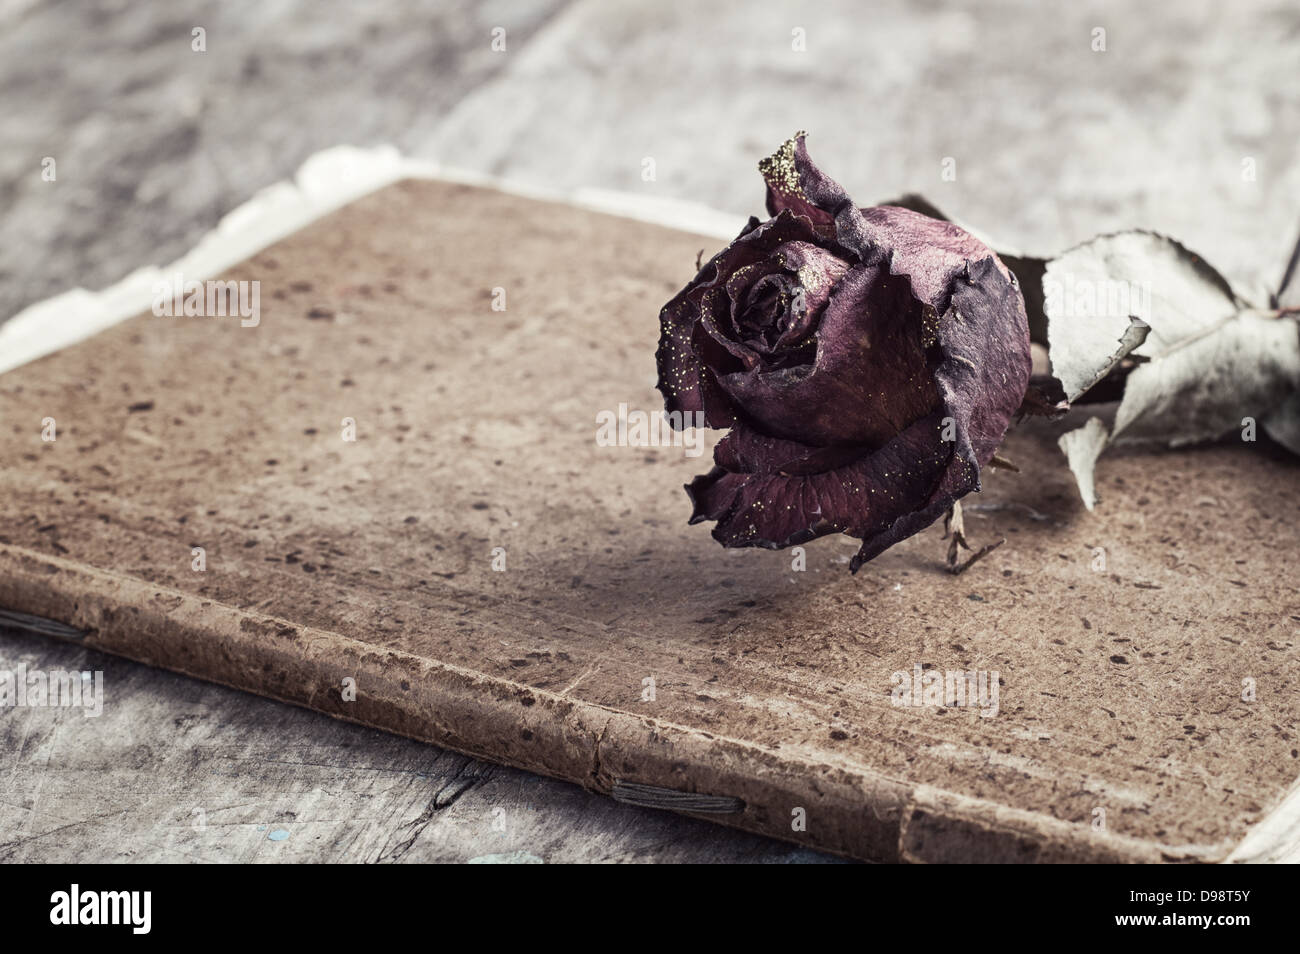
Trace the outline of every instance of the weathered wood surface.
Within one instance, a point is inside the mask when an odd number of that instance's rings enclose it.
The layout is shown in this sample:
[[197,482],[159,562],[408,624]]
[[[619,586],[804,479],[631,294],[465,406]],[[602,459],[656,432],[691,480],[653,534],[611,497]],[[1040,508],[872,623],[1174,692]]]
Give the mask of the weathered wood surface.
[[[74,286],[101,288],[143,264],[171,262],[258,189],[291,176],[308,155],[338,143],[394,143],[406,153],[557,189],[596,187],[693,200],[747,217],[756,203],[744,171],[798,128],[807,128],[817,156],[855,196],[872,201],[920,190],[941,207],[1027,251],[1056,251],[1102,232],[1135,226],[1169,231],[1246,284],[1275,281],[1300,221],[1300,100],[1289,94],[1300,11],[1291,0],[1088,5],[1002,0],[935,7],[898,0],[834,0],[802,6],[771,2],[671,0],[630,8],[597,0],[543,0],[495,5],[456,0],[322,6],[309,0],[206,3],[178,0],[139,11],[124,4],[10,0],[0,5],[0,195],[0,321],[30,303]],[[190,49],[194,27],[207,29],[207,53]],[[58,161],[56,183],[40,178],[46,155]],[[506,30],[506,50],[491,50],[495,27]],[[641,178],[646,157],[657,160],[655,181]],[[956,160],[956,180],[941,177],[944,158]],[[1106,51],[1094,51],[1094,30],[1106,30]],[[804,52],[793,50],[795,29],[804,33]],[[1242,178],[1245,159],[1253,160],[1254,179]]]
[[[308,0],[268,5],[260,0],[238,0],[217,5],[181,0],[138,11],[125,3],[6,0],[0,3],[0,182],[6,213],[0,220],[0,322],[25,306],[76,286],[100,289],[145,264],[171,262],[185,253],[225,215],[261,189],[290,177],[309,156],[333,145],[393,143],[408,151],[433,132],[457,101],[511,61],[490,49],[490,31],[501,13],[472,0],[393,0],[380,4],[322,4]],[[564,0],[533,0],[509,6],[508,24],[514,48],[521,48],[564,4]],[[42,179],[44,158],[55,160],[55,181]],[[195,28],[206,30],[204,52],[193,50]]]
[[92,651],[0,627],[0,668],[105,671],[106,705],[97,719],[72,709],[0,708],[0,862],[36,863],[147,862],[582,862],[809,862],[834,860],[825,855],[669,813],[622,805],[573,785],[482,762],[432,746]]

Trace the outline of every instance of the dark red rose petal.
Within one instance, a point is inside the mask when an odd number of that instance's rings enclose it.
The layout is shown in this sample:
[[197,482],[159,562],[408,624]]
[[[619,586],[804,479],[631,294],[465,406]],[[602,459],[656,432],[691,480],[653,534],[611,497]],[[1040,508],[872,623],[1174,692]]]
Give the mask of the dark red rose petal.
[[751,222],[734,243],[712,260],[662,312],[659,383],[669,410],[704,409],[709,425],[734,428],[715,448],[715,468],[686,487],[694,506],[691,521],[716,520],[713,536],[727,546],[785,547],[838,531],[863,539],[851,570],[932,523],[959,498],[980,487],[980,469],[992,457],[1025,394],[1030,372],[1029,334],[1022,295],[1009,271],[983,243],[954,225],[897,207],[858,209],[841,188],[810,161],[801,133],[760,166],[768,185],[769,223]]
[[[777,549],[799,544],[832,533],[844,533],[864,540],[849,566],[852,572],[894,544],[928,527],[947,512],[953,501],[979,487],[979,467],[953,442],[944,440],[949,415],[944,408],[913,424],[881,449],[865,453],[849,448],[819,448],[764,437],[740,424],[715,448],[717,466],[685,487],[694,506],[690,523],[716,519],[713,537],[729,547],[756,546]],[[958,382],[954,390],[960,398],[964,382]]]
[[939,325],[939,342],[945,359],[934,374],[948,412],[957,420],[959,453],[977,467],[974,489],[979,490],[978,470],[992,458],[1025,394],[1032,368],[1027,322],[1022,297],[995,257],[991,255],[970,265],[954,282],[949,305]]
[[938,336],[944,360],[934,374],[944,401],[940,419],[952,418],[956,438],[954,452],[932,495],[875,537],[863,537],[863,545],[850,563],[851,572],[889,547],[931,525],[961,497],[981,489],[980,470],[995,453],[1027,388],[1031,365],[1027,324],[1022,297],[992,255],[970,265],[951,289],[949,308],[940,320]]
[[[710,473],[696,478],[686,489],[695,506],[691,521],[717,520],[712,536],[726,546],[788,547],[831,533],[841,532],[871,541],[885,534],[936,492],[953,453],[953,446],[940,440],[942,414],[936,413],[914,423],[883,446],[830,469],[812,473],[769,470],[770,462],[751,444],[748,456],[722,454],[728,465],[746,463],[756,466],[761,472],[734,471],[725,466],[715,466]],[[810,455],[831,453],[825,449],[808,449]],[[792,449],[787,446],[775,456],[782,457]],[[807,466],[811,459],[795,458]]]
[[775,154],[760,163],[759,168],[767,185],[767,209],[773,217],[786,210],[809,220],[817,233],[824,239],[832,240],[855,253],[863,263],[870,264],[880,260],[887,253],[872,225],[862,214],[839,184],[823,173],[808,157],[804,140],[806,135],[801,132],[783,144]]
[[781,334],[774,349],[778,352],[793,347],[806,338],[814,329],[836,286],[851,266],[833,253],[806,242],[792,241],[783,245],[779,258],[784,269],[796,278],[802,296],[801,307]]
[[836,285],[824,309],[816,332],[817,352],[814,366],[771,370],[761,365],[718,374],[718,384],[750,421],[770,435],[813,445],[851,444],[875,447],[883,445],[909,424],[938,407],[938,395],[926,357],[926,313],[905,279],[890,276],[883,265],[852,268]]
[[717,464],[728,471],[760,475],[804,475],[820,473],[850,464],[865,455],[863,449],[858,447],[815,447],[796,442],[766,437],[748,426],[740,425],[731,430],[715,447],[714,457]]
[[[735,241],[702,267],[696,277],[660,311],[660,338],[656,356],[659,373],[658,387],[663,395],[667,412],[704,412],[709,427],[728,427],[736,417],[734,409],[718,389],[692,344],[697,326],[704,317],[715,323],[719,317],[713,313],[722,307],[718,295],[725,297],[725,282],[738,269],[767,260],[776,249],[789,242],[814,240],[815,236],[806,221],[789,214],[761,223],[752,218]],[[701,307],[710,290],[717,291],[703,313]],[[718,334],[719,342],[729,340],[725,334]]]
[[861,213],[892,253],[891,271],[909,276],[919,297],[933,306],[938,313],[945,310],[953,276],[964,271],[966,263],[993,257],[1001,274],[1010,281],[1011,274],[986,245],[958,226],[899,207],[886,206],[862,209]]

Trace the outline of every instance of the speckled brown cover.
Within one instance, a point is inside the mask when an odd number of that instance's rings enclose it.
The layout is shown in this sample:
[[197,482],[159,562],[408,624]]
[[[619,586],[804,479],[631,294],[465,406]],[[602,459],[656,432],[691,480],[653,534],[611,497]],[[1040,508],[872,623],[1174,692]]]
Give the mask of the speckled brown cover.
[[[709,464],[676,448],[597,446],[595,414],[608,408],[659,409],[653,358],[659,307],[720,243],[622,219],[458,185],[408,181],[357,202],[232,269],[226,278],[261,281],[261,323],[143,316],[0,378],[4,508],[0,523],[0,607],[72,623],[94,647],[606,791],[619,781],[742,799],[743,810],[710,818],[817,847],[875,860],[1220,860],[1281,797],[1297,775],[1300,466],[1261,445],[1107,455],[1098,469],[1102,506],[1086,514],[1050,432],[1022,427],[1003,449],[1023,472],[991,472],[965,523],[975,545],[1005,536],[1008,542],[960,578],[944,574],[939,526],[899,544],[851,578],[846,567],[857,541],[833,537],[807,546],[807,570],[793,572],[791,552],[723,551],[689,515],[681,485]],[[918,666],[999,671],[1000,713],[891,705],[891,674]],[[57,419],[57,442],[40,439],[45,417]],[[356,419],[357,441],[341,440],[342,418]],[[206,571],[192,570],[193,546],[206,548]],[[506,311],[492,310],[495,288],[505,289]],[[356,701],[342,698],[346,678],[356,679]]]

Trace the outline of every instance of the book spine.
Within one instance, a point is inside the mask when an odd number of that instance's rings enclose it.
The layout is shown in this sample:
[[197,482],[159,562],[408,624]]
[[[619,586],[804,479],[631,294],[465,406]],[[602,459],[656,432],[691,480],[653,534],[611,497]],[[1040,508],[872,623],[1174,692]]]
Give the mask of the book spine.
[[672,810],[809,847],[871,861],[1174,861],[1156,845],[1114,836],[1094,836],[1087,827],[874,775],[849,764],[837,766],[802,759],[794,752],[770,749],[605,707],[216,602],[134,578],[14,546],[0,544],[0,610],[41,620],[26,627],[92,648],[426,742],[475,757],[572,782],[629,803]]

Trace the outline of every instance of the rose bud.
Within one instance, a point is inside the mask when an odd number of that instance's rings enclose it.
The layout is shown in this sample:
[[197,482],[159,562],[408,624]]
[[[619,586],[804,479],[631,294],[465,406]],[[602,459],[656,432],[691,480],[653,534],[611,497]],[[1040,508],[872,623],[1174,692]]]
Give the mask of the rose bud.
[[852,572],[890,546],[930,525],[964,495],[980,489],[980,469],[991,460],[1025,394],[1032,363],[1024,300],[1012,274],[989,248],[957,226],[897,207],[857,208],[841,187],[812,164],[800,133],[759,166],[767,185],[767,222],[752,218],[736,239],[713,259],[662,309],[657,382],[669,412],[702,412],[707,427],[732,429],[716,446],[714,468],[685,486],[694,508],[690,523],[714,519],[713,537],[727,547],[787,548],[835,532],[863,540],[849,567]]

